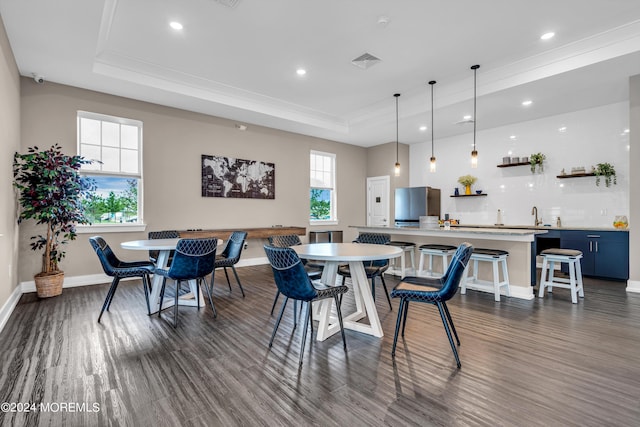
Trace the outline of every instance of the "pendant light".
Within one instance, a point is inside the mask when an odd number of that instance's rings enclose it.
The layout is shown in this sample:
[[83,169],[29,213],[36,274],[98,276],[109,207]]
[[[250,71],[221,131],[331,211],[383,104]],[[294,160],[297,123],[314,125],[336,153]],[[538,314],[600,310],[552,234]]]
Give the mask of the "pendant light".
[[399,156],[398,158],[399,152],[399,141],[398,134],[399,136],[398,127],[398,120],[399,122],[398,115],[398,99],[400,95],[399,93],[395,93],[394,96],[396,100],[396,157],[395,170],[394,172],[396,177],[400,176],[400,169]]
[[433,92],[436,81],[431,80],[433,81],[429,81],[429,85],[431,86],[431,139],[432,151],[430,161],[430,172],[435,174],[436,170],[436,158],[434,155],[434,96]]
[[476,89],[477,85],[476,78],[477,70],[481,65],[474,65],[470,67],[474,72],[474,96],[473,119],[473,123],[474,127],[473,132],[473,149],[471,153],[471,168],[477,168],[478,157],[478,153],[476,149],[476,126],[477,122],[476,107],[476,102],[477,96]]

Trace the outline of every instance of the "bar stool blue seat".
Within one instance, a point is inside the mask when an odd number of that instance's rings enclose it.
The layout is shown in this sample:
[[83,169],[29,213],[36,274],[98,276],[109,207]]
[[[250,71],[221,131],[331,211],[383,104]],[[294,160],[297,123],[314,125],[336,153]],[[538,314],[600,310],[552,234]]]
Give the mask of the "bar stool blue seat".
[[[500,301],[501,288],[505,287],[505,294],[510,297],[510,290],[507,263],[508,252],[503,250],[482,248],[474,248],[470,260],[470,265],[473,260],[473,271],[470,276],[468,270],[465,274],[461,286],[461,294],[465,294],[467,285],[471,284],[480,289],[493,290],[495,301]],[[479,262],[492,262],[493,280],[489,282],[478,280],[478,268]],[[502,271],[502,280],[500,280],[500,266]]]
[[[543,298],[545,288],[550,294],[554,287],[570,289],[571,295],[572,303],[578,304],[578,296],[584,299],[584,292],[580,261],[583,255],[581,251],[570,249],[548,248],[539,254],[543,256],[543,260],[538,298]],[[563,263],[567,263],[569,268],[569,279],[564,278],[554,277],[554,268],[556,262]]]
[[[448,265],[448,259],[455,253],[457,248],[455,246],[438,244],[424,244],[419,247],[420,257],[418,271],[416,275],[419,276],[435,277],[442,276],[447,269]],[[437,256],[442,258],[442,273],[433,273],[433,257]],[[424,270],[425,258],[427,255],[429,258],[428,270]]]
[[[416,246],[414,242],[396,241],[390,241],[387,245],[395,246],[401,248],[403,251],[400,257],[400,266],[399,270],[397,265],[398,261],[398,257],[390,261],[393,263],[393,270],[390,268],[386,273],[395,273],[401,277],[410,274],[415,274],[415,250]],[[407,268],[406,265],[405,253],[409,253],[410,257],[411,265],[411,269]]]

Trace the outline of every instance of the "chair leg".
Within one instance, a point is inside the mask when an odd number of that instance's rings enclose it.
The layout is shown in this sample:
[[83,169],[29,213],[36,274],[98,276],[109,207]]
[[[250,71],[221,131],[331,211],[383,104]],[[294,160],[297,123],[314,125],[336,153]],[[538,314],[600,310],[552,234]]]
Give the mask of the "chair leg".
[[245,294],[241,283],[239,277],[235,268],[236,267],[232,265],[231,267],[237,282],[241,291],[243,298],[245,297]]
[[107,308],[111,300],[111,299],[119,280],[119,278],[114,278],[111,285],[109,289],[97,321],[99,324],[103,313]]
[[110,307],[112,301],[116,291],[119,284],[119,277],[116,282],[114,279],[114,282],[116,283],[112,283],[113,287],[109,295],[108,294],[109,297],[108,302],[106,306],[106,311],[109,311]]
[[379,275],[381,276],[379,276],[382,282],[386,298],[387,298],[390,309],[392,312],[392,306],[391,301],[388,290],[386,284],[386,283],[382,274]]
[[408,314],[409,302],[410,301],[406,300],[404,306],[404,311],[403,315],[402,328],[401,335],[404,339],[406,323]]
[[217,312],[215,308],[214,302],[213,302],[211,290],[207,282],[205,277],[201,278],[201,280],[204,284],[203,286],[204,286],[207,292],[208,297],[213,313],[214,318],[217,318]]
[[280,323],[289,298],[285,296],[285,299],[283,303],[277,320],[269,343],[269,348],[271,348],[274,339],[278,328]]
[[450,314],[447,304],[444,302],[442,302],[443,307],[450,326],[453,333],[456,339],[457,344],[458,346],[460,345],[460,341],[455,327]]
[[[311,303],[307,301],[307,305],[308,307],[306,317],[304,321],[302,339],[299,360],[299,366],[301,367],[303,363],[304,347],[305,349],[307,331],[308,329],[308,324],[310,320],[311,308]],[[301,301],[300,301],[302,305],[305,302]]]
[[158,317],[161,317],[162,305],[163,305],[165,289],[166,285],[166,277],[163,277],[163,280],[160,292],[160,306],[158,312]]
[[149,317],[151,314],[150,310],[149,293],[150,283],[150,279],[148,275],[143,275],[142,278],[143,285],[145,296],[145,298]]
[[200,279],[196,279],[196,301],[197,305],[196,306],[198,311],[200,308],[200,280],[202,279],[198,278]]
[[455,345],[453,339],[443,307],[442,302],[436,302],[443,324],[453,352],[455,357],[458,368],[461,368],[461,365],[458,353]]
[[273,314],[275,307],[280,295],[280,293],[278,290],[277,292],[273,302],[270,315],[274,315]]
[[343,324],[343,320],[341,311],[340,302],[338,297],[337,294],[334,298],[336,305],[336,309],[339,322],[343,341],[343,345],[345,352],[347,348],[345,334]]
[[176,328],[177,326],[178,311],[179,295],[179,291],[181,283],[180,279],[175,281],[176,287],[175,291],[174,308],[174,312],[173,327]]
[[314,328],[313,325],[313,314],[312,303],[308,301],[310,319],[310,323],[311,335],[313,337]]
[[398,335],[402,321],[403,316],[402,316],[404,308],[405,300],[404,298],[401,298],[399,308],[393,342],[392,351],[391,353],[392,357],[395,357],[395,353]]
[[227,267],[223,267],[227,282],[228,283],[229,291],[232,292],[232,290],[228,274],[227,269]]

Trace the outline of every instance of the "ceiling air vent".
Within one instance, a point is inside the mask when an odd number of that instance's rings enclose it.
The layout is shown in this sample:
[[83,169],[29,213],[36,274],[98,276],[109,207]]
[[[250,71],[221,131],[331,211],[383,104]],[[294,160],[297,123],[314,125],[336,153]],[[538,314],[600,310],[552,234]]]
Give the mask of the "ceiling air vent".
[[239,2],[241,0],[214,0],[222,5],[230,8],[234,8]]
[[356,66],[363,69],[367,69],[371,67],[381,61],[380,59],[368,53],[365,53],[360,56],[352,60],[351,63]]

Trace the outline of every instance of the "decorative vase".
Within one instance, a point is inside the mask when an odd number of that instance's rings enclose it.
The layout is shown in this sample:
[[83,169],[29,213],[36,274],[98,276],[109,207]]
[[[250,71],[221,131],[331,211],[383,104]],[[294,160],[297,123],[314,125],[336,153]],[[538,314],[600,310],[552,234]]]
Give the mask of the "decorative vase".
[[628,221],[626,216],[622,215],[623,216],[615,216],[613,223],[613,226],[618,229],[626,229],[628,226]]
[[64,271],[57,271],[46,274],[41,273],[33,277],[34,278],[37,294],[39,298],[47,298],[60,295],[62,292],[64,277]]
[[465,193],[466,195],[470,195],[471,193],[471,185],[466,185],[465,188]]

